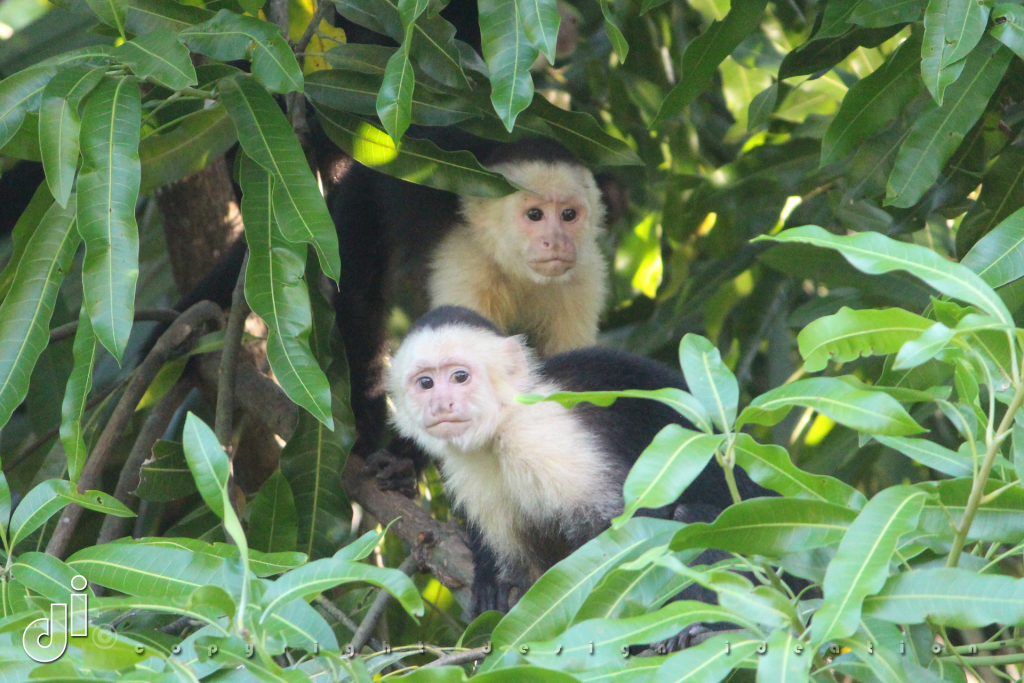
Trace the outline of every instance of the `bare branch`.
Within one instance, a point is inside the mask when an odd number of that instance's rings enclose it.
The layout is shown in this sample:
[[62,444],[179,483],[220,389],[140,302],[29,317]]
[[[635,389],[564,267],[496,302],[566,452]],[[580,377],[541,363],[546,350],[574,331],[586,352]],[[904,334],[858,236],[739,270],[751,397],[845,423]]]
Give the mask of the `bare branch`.
[[491,647],[488,645],[472,649],[449,653],[419,668],[437,667],[453,665],[460,665],[471,662],[483,660],[492,651]]
[[[352,652],[359,653],[369,640],[371,633],[384,613],[392,596],[386,589],[380,588],[374,601],[353,637],[351,642]],[[415,553],[411,553],[399,566],[398,570],[409,575],[417,568],[418,564]]]
[[[161,322],[169,324],[174,322],[181,313],[172,309],[160,308],[142,308],[136,310],[134,316],[134,322],[149,321]],[[77,320],[52,329],[49,335],[49,343],[51,344],[62,341],[73,336],[76,332],[78,327],[78,322]]]
[[[145,422],[122,469],[114,495],[121,502],[134,510],[138,506],[132,505],[134,497],[129,494],[139,486],[141,466],[150,457],[154,445],[169,425],[176,411],[193,387],[193,383],[183,377],[161,398]],[[107,514],[97,540],[97,545],[110,542],[124,535],[128,519]]]
[[[219,307],[212,302],[202,301],[183,312],[161,337],[133,376],[84,466],[78,481],[78,492],[96,488],[100,483],[102,472],[118,439],[124,431],[139,402],[166,360],[186,343],[208,322],[221,323],[222,315]],[[59,558],[63,558],[84,508],[76,504],[69,504],[64,509],[45,552]]]
[[219,375],[215,421],[215,433],[220,444],[226,448],[230,445],[233,429],[232,418],[234,407],[235,384],[237,359],[244,331],[246,319],[250,309],[245,299],[244,290],[245,277],[249,256],[247,249],[232,295],[232,305],[225,332],[219,367]]

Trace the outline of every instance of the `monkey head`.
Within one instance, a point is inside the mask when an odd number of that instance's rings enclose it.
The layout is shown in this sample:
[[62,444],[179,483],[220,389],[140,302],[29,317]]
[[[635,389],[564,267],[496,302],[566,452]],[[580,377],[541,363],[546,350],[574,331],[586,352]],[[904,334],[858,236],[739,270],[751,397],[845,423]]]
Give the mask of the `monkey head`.
[[574,160],[521,160],[517,159],[488,165],[525,190],[497,199],[463,197],[462,212],[467,223],[474,227],[474,234],[481,242],[482,252],[492,254],[495,260],[508,275],[541,284],[556,283],[570,279],[580,259],[601,258],[596,246],[596,237],[604,222],[605,211],[592,173]]
[[414,440],[435,457],[448,457],[485,446],[495,435],[506,407],[512,403],[516,394],[528,392],[531,385],[531,365],[529,351],[520,337],[502,337],[495,331],[465,324],[450,324],[440,327],[413,328],[393,358],[386,377],[386,387],[394,407],[393,421],[401,435]]

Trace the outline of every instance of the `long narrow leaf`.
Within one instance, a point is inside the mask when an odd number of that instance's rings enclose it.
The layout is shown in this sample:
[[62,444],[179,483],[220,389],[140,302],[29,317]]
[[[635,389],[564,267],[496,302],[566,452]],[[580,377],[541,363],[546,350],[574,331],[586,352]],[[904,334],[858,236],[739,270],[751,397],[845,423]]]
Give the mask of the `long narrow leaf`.
[[491,89],[491,103],[507,129],[511,131],[519,113],[528,107],[533,98],[534,84],[530,69],[540,52],[529,40],[523,26],[520,7],[516,0],[481,0],[479,4],[482,51],[490,73]]
[[80,148],[79,137],[81,121],[78,111],[80,102],[102,79],[105,69],[80,66],[63,70],[51,80],[44,90],[40,106],[39,121],[40,151],[49,187],[56,201],[62,206],[66,206],[77,170]]
[[62,405],[62,418],[60,428],[60,438],[67,457],[69,479],[76,483],[88,454],[82,431],[82,421],[86,400],[92,386],[92,376],[97,347],[97,340],[86,311],[83,306],[79,318],[79,324],[75,337],[73,347],[74,367],[68,380]]

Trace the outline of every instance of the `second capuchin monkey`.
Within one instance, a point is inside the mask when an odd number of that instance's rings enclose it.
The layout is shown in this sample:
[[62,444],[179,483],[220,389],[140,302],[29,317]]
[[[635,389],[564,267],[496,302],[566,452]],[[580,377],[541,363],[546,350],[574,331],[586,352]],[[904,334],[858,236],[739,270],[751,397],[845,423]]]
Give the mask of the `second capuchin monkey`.
[[351,370],[352,403],[360,439],[357,449],[365,454],[378,448],[386,422],[386,408],[380,382],[388,317],[395,301],[402,300],[411,310],[450,305],[466,306],[493,321],[504,334],[524,333],[543,357],[594,343],[607,289],[607,267],[597,242],[606,218],[600,192],[591,172],[560,144],[550,139],[529,138],[492,148],[482,160],[488,168],[501,173],[524,190],[499,198],[464,197],[395,179],[354,163],[328,198],[339,236],[342,270],[335,307]]
[[[468,522],[476,566],[473,589],[474,611],[507,610],[513,600],[550,567],[609,527],[612,519],[624,510],[622,487],[631,466],[663,427],[674,422],[691,428],[674,410],[657,402],[640,399],[620,399],[605,409],[585,402],[569,409],[551,401],[526,406],[513,400],[518,394],[635,389],[686,388],[682,375],[656,362],[636,355],[600,347],[581,348],[538,361],[519,337],[505,337],[493,324],[466,308],[442,307],[421,318],[410,330],[387,372],[387,389],[394,406],[393,421],[401,435],[413,440],[436,460],[446,489]],[[674,504],[641,514],[690,522],[711,520],[733,501],[721,467],[711,462]],[[743,498],[772,494],[736,468],[736,481]],[[712,601],[712,596],[695,594],[681,596]]]

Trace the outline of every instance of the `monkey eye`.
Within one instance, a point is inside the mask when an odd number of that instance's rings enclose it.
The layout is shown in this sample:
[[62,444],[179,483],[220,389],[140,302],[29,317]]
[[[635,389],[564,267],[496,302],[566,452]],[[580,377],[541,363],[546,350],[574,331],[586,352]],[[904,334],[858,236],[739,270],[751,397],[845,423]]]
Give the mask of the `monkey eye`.
[[538,222],[543,219],[544,213],[540,208],[535,207],[530,209],[526,212],[526,216],[533,222]]
[[577,217],[577,210],[570,208],[563,210],[562,215],[562,220],[569,222],[574,221]]
[[424,390],[428,390],[434,387],[434,382],[432,378],[424,376],[417,379],[416,382],[419,387]]
[[470,378],[470,374],[466,371],[462,370],[458,370],[452,374],[451,378],[453,382],[457,384],[461,384],[467,382]]

